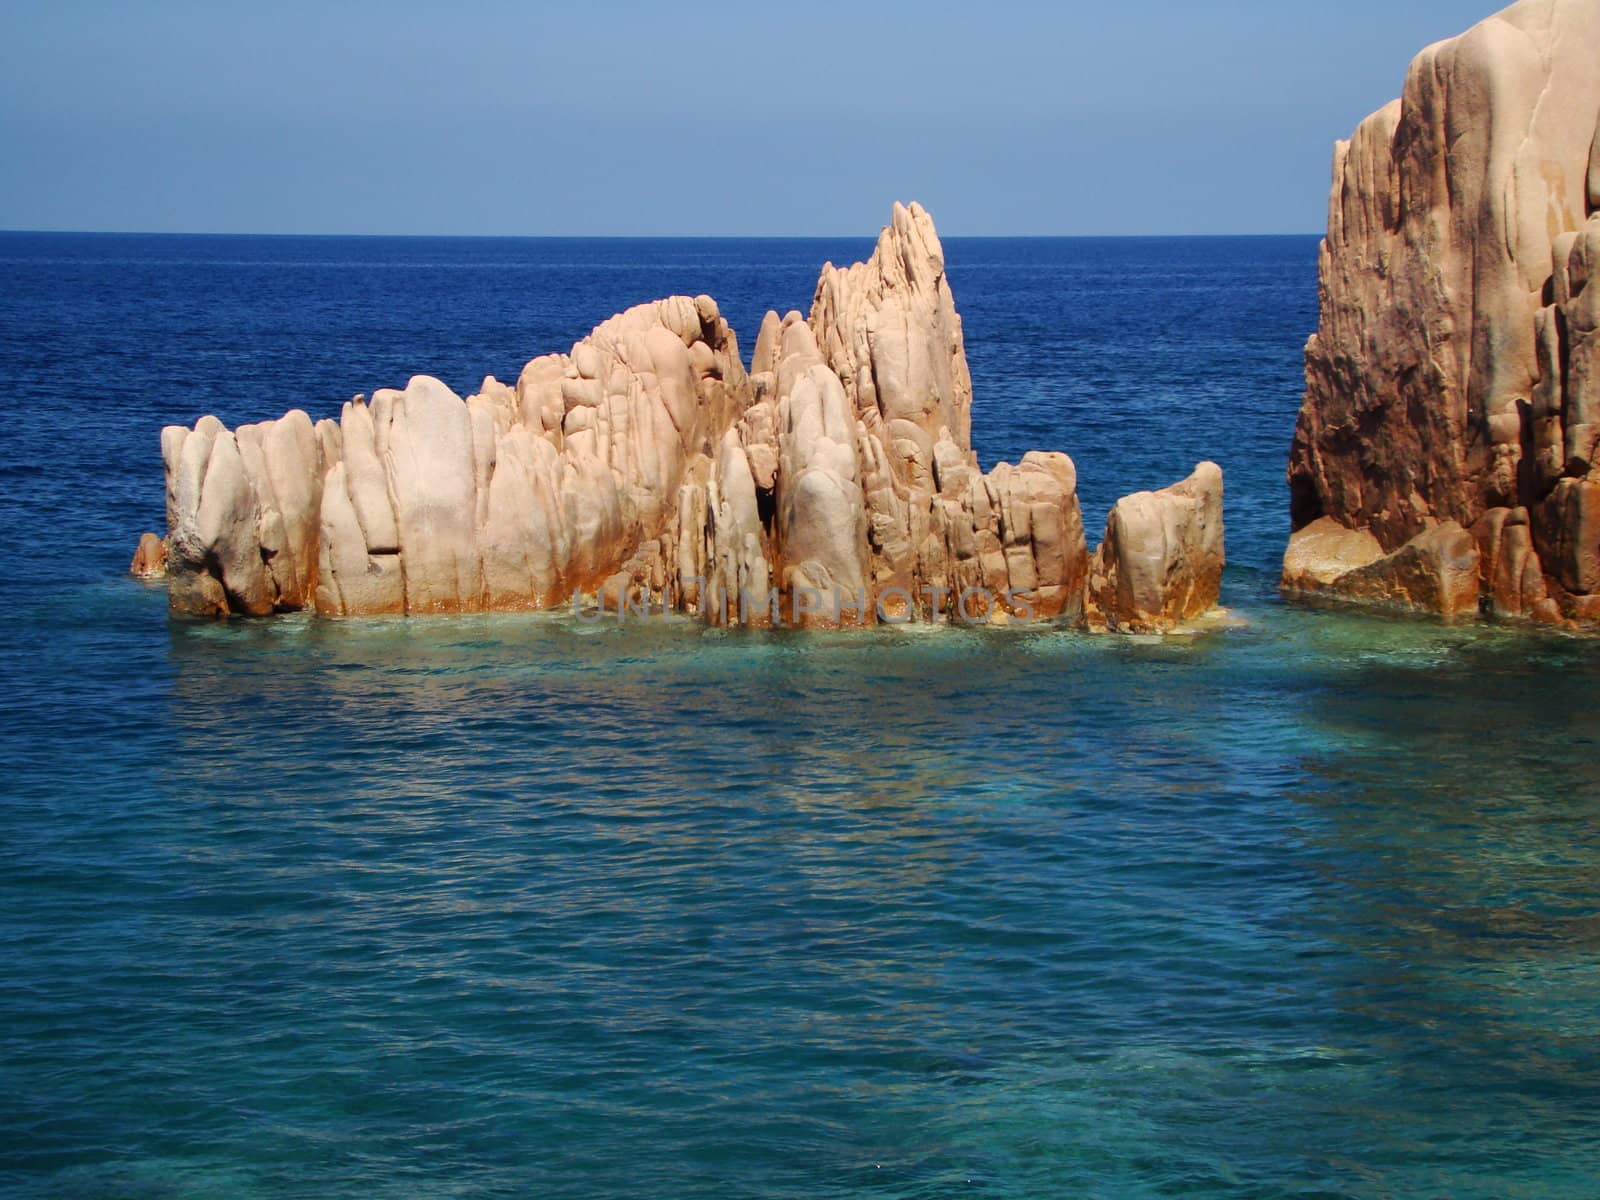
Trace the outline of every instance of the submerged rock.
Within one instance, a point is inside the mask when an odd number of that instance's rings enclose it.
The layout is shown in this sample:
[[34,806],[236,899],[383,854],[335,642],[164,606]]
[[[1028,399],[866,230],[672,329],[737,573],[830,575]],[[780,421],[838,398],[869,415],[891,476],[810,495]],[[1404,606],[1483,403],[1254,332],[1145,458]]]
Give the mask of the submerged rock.
[[1088,618],[1090,628],[1129,633],[1162,633],[1177,628],[1217,607],[1225,558],[1223,520],[1223,475],[1217,464],[1202,461],[1187,479],[1156,492],[1137,492],[1118,501],[1109,514],[1104,538],[1089,565]]
[[[303,412],[229,433],[214,417],[163,431],[175,612],[194,615],[261,614],[309,607],[327,616],[441,613],[548,607],[571,602],[610,609],[672,606],[717,624],[835,626],[907,620],[1003,621],[1044,618],[1083,622],[1088,558],[1072,460],[1062,453],[1031,452],[982,474],[969,438],[972,388],[961,328],[933,221],[919,205],[897,205],[869,260],[843,269],[824,265],[809,316],[767,314],[745,373],[735,337],[711,297],[671,297],[619,313],[563,354],[532,359],[512,386],[491,378],[465,400],[427,375],[346,403],[339,420],[313,424]],[[1221,532],[1219,474],[1215,511],[1206,509],[1203,534],[1180,533],[1186,548],[1215,535],[1216,554],[1141,583],[1137,599],[1158,614],[1215,603]]]
[[[1288,468],[1293,535],[1283,570],[1287,591],[1322,591],[1450,615],[1482,606],[1493,613],[1567,622],[1592,620],[1600,602],[1600,527],[1594,489],[1600,485],[1600,293],[1587,286],[1592,264],[1600,260],[1600,7],[1591,0],[1522,0],[1463,34],[1425,49],[1410,66],[1402,97],[1369,117],[1335,152],[1327,237],[1320,252],[1320,325],[1306,346],[1306,390]],[[1454,526],[1476,541],[1479,575],[1473,591],[1455,568],[1465,554]],[[1366,537],[1393,563],[1364,563]]]

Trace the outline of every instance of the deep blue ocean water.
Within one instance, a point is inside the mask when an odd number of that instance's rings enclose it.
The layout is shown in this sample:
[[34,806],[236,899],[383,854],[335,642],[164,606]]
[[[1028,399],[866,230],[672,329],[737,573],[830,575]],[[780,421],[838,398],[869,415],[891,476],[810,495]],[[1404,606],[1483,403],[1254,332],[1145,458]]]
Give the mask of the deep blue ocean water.
[[9,407],[0,466],[0,1194],[32,1198],[921,1197],[1594,1197],[1600,1180],[1600,648],[1574,639],[1294,608],[1275,597],[1275,566],[1288,527],[1282,474],[1315,307],[1315,239],[955,240],[945,246],[976,386],[973,435],[985,465],[1037,446],[1074,455],[1093,543],[1116,495],[1173,481],[1206,456],[1226,469],[1231,629],[1168,642],[1094,639],[1058,630],[902,630],[803,636],[706,630],[681,620],[585,625],[562,614],[406,621],[169,624],[163,592],[123,576],[138,531],[162,526],[159,426],[213,411],[231,425],[299,406],[324,417],[351,394],[434,372],[461,392],[575,339],[617,308],[672,292],[715,294],[749,350],[763,310],[807,306],[820,262],[864,257],[872,243],[164,237],[0,234],[0,391]]

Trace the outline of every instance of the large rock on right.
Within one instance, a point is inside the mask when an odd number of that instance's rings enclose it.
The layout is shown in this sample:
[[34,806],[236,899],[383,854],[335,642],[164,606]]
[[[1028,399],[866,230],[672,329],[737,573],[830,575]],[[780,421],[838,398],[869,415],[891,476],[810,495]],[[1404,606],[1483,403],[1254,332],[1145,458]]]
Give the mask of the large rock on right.
[[1167,633],[1186,625],[1217,607],[1225,561],[1222,470],[1214,462],[1201,462],[1187,479],[1158,491],[1137,492],[1118,501],[1108,516],[1104,540],[1090,560],[1084,613],[1090,630],[1138,634]]
[[[1287,468],[1293,537],[1284,572],[1284,588],[1447,615],[1475,611],[1580,627],[1600,620],[1600,291],[1587,285],[1600,265],[1600,6],[1593,0],[1521,0],[1456,37],[1423,49],[1409,68],[1401,97],[1374,113],[1335,149],[1327,234],[1319,255],[1319,325],[1305,349],[1306,388]],[[1463,530],[1476,545],[1477,581],[1463,577]]]

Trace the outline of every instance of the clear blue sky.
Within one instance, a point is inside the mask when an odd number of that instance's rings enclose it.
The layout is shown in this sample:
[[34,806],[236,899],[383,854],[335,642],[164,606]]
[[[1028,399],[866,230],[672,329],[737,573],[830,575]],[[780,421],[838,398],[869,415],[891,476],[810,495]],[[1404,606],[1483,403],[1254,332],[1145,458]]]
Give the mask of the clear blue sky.
[[1501,6],[1492,0],[1032,0],[776,2],[461,0],[437,4],[283,0],[4,0],[0,7],[0,229],[477,234],[861,234],[879,227],[893,198],[922,200],[946,234],[1311,233],[1323,228],[1332,141],[1399,92],[1406,63],[1426,43],[1459,32]]

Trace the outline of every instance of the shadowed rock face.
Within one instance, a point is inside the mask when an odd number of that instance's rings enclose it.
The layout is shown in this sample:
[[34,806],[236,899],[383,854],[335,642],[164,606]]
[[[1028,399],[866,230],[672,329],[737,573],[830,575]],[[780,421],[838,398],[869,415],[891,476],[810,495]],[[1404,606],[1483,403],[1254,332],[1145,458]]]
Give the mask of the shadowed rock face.
[[[1088,559],[1072,461],[1063,453],[1033,452],[981,474],[970,441],[971,384],[959,319],[931,218],[916,204],[896,207],[868,262],[823,269],[810,316],[767,314],[746,374],[734,335],[709,297],[675,297],[639,306],[606,321],[566,353],[531,360],[513,386],[491,379],[464,401],[430,376],[347,403],[339,420],[313,424],[303,412],[229,433],[214,417],[164,431],[173,612],[198,615],[257,614],[309,608],[329,617],[542,608],[577,600],[617,607],[669,604],[718,624],[850,625],[909,619],[1082,619]],[[1216,579],[1185,580],[1182,608],[1216,603]]]
[[[1523,0],[1456,38],[1429,47],[1411,64],[1402,97],[1370,117],[1335,152],[1328,230],[1320,255],[1320,325],[1306,346],[1306,391],[1288,466],[1294,536],[1285,566],[1284,587],[1372,599],[1374,575],[1405,576],[1418,558],[1463,560],[1459,537],[1417,538],[1450,521],[1471,532],[1480,577],[1469,603],[1464,585],[1384,593],[1382,600],[1442,613],[1483,605],[1496,613],[1570,624],[1600,617],[1600,336],[1600,296],[1585,285],[1600,256],[1600,143],[1600,7],[1591,0]],[[1323,563],[1315,580],[1303,570],[1305,538],[1330,546],[1328,522],[1370,534],[1384,555],[1407,554],[1385,569],[1359,562],[1345,583]]]

